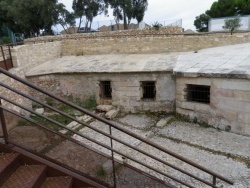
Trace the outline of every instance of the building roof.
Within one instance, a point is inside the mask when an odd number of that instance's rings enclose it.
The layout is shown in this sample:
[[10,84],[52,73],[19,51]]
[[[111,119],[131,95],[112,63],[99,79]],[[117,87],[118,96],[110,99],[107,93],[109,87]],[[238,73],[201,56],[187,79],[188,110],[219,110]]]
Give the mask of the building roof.
[[66,56],[48,61],[40,65],[33,68],[25,74],[27,76],[34,76],[47,74],[64,73],[117,73],[140,72],[172,72],[177,59],[177,54],[114,54],[112,55],[96,55],[74,56]]
[[32,76],[62,73],[125,73],[132,72],[130,73],[141,72],[173,72],[176,76],[193,77],[204,77],[227,78],[245,78],[250,79],[250,43],[241,44],[219,47],[206,49],[195,52],[189,52],[165,54],[121,54],[99,55],[71,56],[66,56],[48,61],[38,66],[33,68],[28,73],[27,71],[26,76]]
[[246,78],[250,79],[250,42],[245,44],[241,44],[219,47],[211,48],[197,51],[197,53],[193,52],[181,53],[178,57],[176,65],[174,69],[174,73],[181,76],[192,77],[215,77],[238,78]]

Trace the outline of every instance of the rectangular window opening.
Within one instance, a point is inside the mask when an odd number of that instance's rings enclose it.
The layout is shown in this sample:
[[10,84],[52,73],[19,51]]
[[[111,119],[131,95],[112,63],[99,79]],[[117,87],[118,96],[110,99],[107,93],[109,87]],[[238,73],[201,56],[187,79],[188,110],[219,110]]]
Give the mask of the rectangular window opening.
[[104,99],[111,99],[112,97],[112,93],[111,82],[109,81],[101,81],[100,84],[101,93],[101,97]]
[[187,101],[191,101],[196,102],[208,104],[210,103],[210,86],[200,85],[196,85],[188,84],[187,87]]
[[141,82],[142,90],[142,99],[155,99],[156,94],[156,90],[155,83],[154,81],[143,81],[145,82]]

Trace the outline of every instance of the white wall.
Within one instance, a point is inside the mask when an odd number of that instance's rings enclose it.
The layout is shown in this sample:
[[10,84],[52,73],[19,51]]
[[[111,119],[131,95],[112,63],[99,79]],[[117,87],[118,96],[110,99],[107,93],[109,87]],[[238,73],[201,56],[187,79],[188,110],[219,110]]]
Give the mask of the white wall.
[[[235,17],[224,17],[222,18],[218,18],[210,19],[208,28],[209,30],[209,32],[220,31],[224,31],[223,27],[225,22],[225,20],[229,19],[233,19]],[[250,30],[250,15],[248,16],[243,16],[239,17],[241,18],[241,22],[242,26],[237,30]]]

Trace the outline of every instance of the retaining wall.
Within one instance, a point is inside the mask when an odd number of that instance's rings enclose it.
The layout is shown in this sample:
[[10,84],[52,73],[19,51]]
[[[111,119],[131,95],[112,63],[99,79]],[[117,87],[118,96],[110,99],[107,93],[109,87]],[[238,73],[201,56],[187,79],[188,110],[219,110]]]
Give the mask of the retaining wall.
[[[202,121],[219,128],[225,130],[231,131],[237,133],[246,135],[250,135],[250,84],[249,80],[241,79],[229,79],[203,78],[177,78],[176,85],[176,111],[181,114],[190,116],[192,118],[197,118],[198,121]],[[204,104],[195,102],[191,102],[187,101],[186,94],[187,89],[187,84],[205,85],[210,86],[210,104]]]

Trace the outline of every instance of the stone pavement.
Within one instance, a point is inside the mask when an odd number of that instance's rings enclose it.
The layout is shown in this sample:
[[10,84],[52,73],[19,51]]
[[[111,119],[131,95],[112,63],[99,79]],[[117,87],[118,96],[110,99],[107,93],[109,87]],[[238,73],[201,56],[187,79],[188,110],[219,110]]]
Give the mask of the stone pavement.
[[[169,121],[164,127],[156,127],[157,122],[163,119],[167,118],[167,116],[140,114],[128,114],[114,120],[116,124],[154,142],[199,164],[215,172],[235,181],[235,185],[231,186],[218,180],[220,186],[234,188],[241,188],[250,187],[250,137],[230,133],[211,128],[205,128],[193,123],[182,122],[177,120]],[[211,177],[188,165],[174,158],[169,155],[151,147],[117,130],[112,129],[112,134],[116,137],[129,143],[134,146],[150,153],[160,158],[178,166],[186,170],[210,181]],[[137,152],[131,151],[131,149],[119,143],[114,142],[114,148],[127,155],[132,156],[163,171],[190,183],[194,183],[196,187],[205,187],[205,186],[174,170],[148,158]],[[110,139],[85,127],[79,131],[84,134],[85,133],[91,137],[105,144],[110,145]],[[107,133],[109,132],[109,127],[102,123],[94,120],[90,125]],[[91,146],[99,149],[105,153],[110,154],[107,150],[75,135],[73,137]],[[115,157],[128,163],[136,166],[141,169],[144,168],[127,159],[121,158],[118,154]],[[168,182],[173,183],[172,181],[165,179]],[[161,178],[158,174],[157,176]]]

